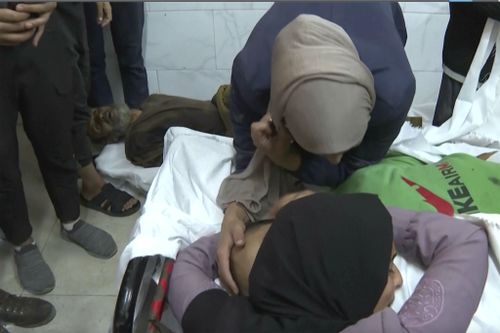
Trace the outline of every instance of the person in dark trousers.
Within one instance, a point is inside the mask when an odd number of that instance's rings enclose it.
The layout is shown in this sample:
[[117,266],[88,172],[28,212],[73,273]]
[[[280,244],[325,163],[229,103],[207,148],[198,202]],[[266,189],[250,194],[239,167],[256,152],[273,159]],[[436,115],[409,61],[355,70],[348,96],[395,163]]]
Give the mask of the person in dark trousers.
[[[452,116],[455,103],[468,72],[481,38],[484,27],[488,18],[492,18],[496,20],[500,20],[500,3],[477,2],[465,3],[450,2],[449,6],[450,10],[450,17],[445,34],[442,57],[443,61],[443,72],[440,89],[434,115],[433,122],[433,126],[439,126]],[[480,79],[480,83],[485,82],[490,74],[495,54],[495,49],[481,71]]]
[[[248,166],[256,150],[256,142],[261,142],[267,157],[277,166],[291,173],[304,183],[333,187],[338,185],[357,169],[379,162],[384,157],[404,122],[415,94],[415,80],[404,49],[407,35],[402,12],[398,3],[388,2],[354,3],[330,2],[274,3],[255,26],[244,47],[238,54],[233,63],[231,81],[230,114],[233,126],[236,172],[241,172]],[[279,58],[274,54],[275,41],[284,28],[302,14],[316,16],[339,26],[347,34],[349,41],[344,44],[355,46],[350,56],[344,57],[350,67],[337,66],[335,55],[318,59],[312,45],[298,49],[301,44],[311,43],[315,35],[304,33],[304,38],[298,37],[296,42],[288,44],[283,43]],[[219,264],[221,280],[234,291],[238,290],[229,273],[229,251],[234,244],[244,245],[244,233],[247,214],[239,203],[233,202],[226,209],[222,227],[219,252]],[[372,76],[372,81],[369,98],[364,96],[355,79],[348,90],[349,74],[362,77],[364,83],[369,81],[366,76]],[[299,55],[291,60],[307,69],[311,80],[295,66],[287,65],[288,60],[298,53],[309,56],[309,61],[302,61]],[[338,89],[330,88],[331,84],[321,84],[335,76],[340,77],[345,85]],[[322,145],[311,145],[316,151],[310,149],[300,142],[321,137],[325,139]],[[367,107],[352,107],[366,100],[373,104],[366,113]],[[269,118],[274,112],[282,112],[282,119]],[[322,50],[336,46],[333,42],[318,48]],[[303,138],[296,135],[299,131],[306,132],[307,126],[311,127]],[[338,146],[336,150],[324,151],[327,146]],[[289,76],[289,82],[283,82],[281,77]],[[297,71],[297,77],[290,77],[293,71]],[[301,88],[302,95],[294,94]],[[359,91],[358,97],[350,98]],[[273,94],[277,103],[273,104]],[[273,126],[278,132],[273,134]],[[338,114],[340,119],[333,120]]]
[[[93,157],[92,145],[87,134],[87,125],[90,119],[90,109],[87,103],[87,98],[90,87],[90,67],[88,45],[87,41],[86,30],[83,29],[74,35],[79,37],[74,40],[75,49],[78,50],[78,67],[80,71],[80,77],[74,93],[75,103],[73,134],[73,144],[75,151],[75,156],[78,162],[79,168],[79,175],[82,181],[81,191],[80,196],[81,204],[88,208],[98,211],[110,216],[122,217],[131,215],[138,211],[141,205],[139,201],[126,192],[120,190],[116,188],[110,183],[106,182],[96,168],[93,162]],[[111,5],[107,2],[103,2],[94,7],[94,18],[102,28],[112,21]],[[78,16],[73,18],[74,21],[83,20],[83,7]],[[84,22],[76,26],[82,27]]]
[[[51,291],[55,285],[55,278],[32,237],[32,228],[30,224],[19,165],[17,134],[18,113],[22,116],[24,129],[34,149],[47,191],[60,221],[62,237],[80,246],[91,255],[101,258],[111,258],[117,251],[116,243],[108,233],[81,220],[77,180],[77,169],[72,142],[75,87],[79,84],[78,53],[73,45],[77,35],[84,30],[81,3],[60,3],[55,11],[56,3],[35,4],[19,4],[13,9],[1,8],[0,13],[3,20],[0,25],[0,42],[2,38],[2,30],[17,33],[28,38],[9,38],[17,42],[4,42],[0,48],[0,104],[2,108],[0,114],[0,226],[6,238],[14,247],[14,257],[19,279],[24,289],[36,294],[43,294]],[[37,17],[29,18],[31,13],[51,17],[45,23],[43,36],[32,43],[28,31],[34,27]]]
[[[132,108],[138,108],[143,101],[149,96],[147,77],[142,54],[142,39],[144,20],[144,2],[112,2],[112,10],[111,33],[120,69],[124,95],[126,104]],[[88,98],[88,103],[92,108],[114,104],[112,92],[106,75],[105,52],[102,28],[96,16],[96,3],[84,3],[89,49],[90,53],[91,75],[90,92]]]

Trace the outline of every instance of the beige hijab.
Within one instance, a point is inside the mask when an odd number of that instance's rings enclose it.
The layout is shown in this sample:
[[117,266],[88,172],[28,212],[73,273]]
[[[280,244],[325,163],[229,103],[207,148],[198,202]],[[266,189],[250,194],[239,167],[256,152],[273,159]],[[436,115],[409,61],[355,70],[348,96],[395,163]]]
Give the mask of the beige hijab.
[[278,35],[274,44],[272,57],[270,102],[268,108],[274,123],[278,128],[285,123],[296,142],[307,151],[317,154],[329,154],[343,152],[360,144],[366,131],[375,100],[374,80],[370,71],[361,61],[354,45],[347,33],[339,26],[332,22],[313,15],[300,15],[283,29]]
[[[292,21],[277,35],[273,47],[271,67],[271,89],[268,110],[278,131],[285,125],[294,139],[303,149],[316,154],[332,154],[346,151],[358,145],[362,140],[367,128],[370,114],[375,102],[375,94],[373,78],[370,71],[361,61],[354,45],[348,35],[340,26],[316,16],[302,14]],[[267,158],[263,152],[257,149],[248,167],[241,173],[232,175],[225,179],[221,186],[217,201],[224,209],[230,202],[237,201],[245,206],[253,219],[257,220],[269,218],[268,213],[273,203],[282,195],[303,188],[302,184],[288,172],[277,167]]]

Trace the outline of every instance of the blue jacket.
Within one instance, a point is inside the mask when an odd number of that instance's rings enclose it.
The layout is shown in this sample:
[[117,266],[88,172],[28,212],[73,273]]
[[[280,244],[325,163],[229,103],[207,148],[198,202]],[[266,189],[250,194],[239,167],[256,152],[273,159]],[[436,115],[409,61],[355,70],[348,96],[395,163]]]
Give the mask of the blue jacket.
[[313,14],[340,25],[349,35],[356,47],[361,59],[371,71],[375,81],[376,101],[366,133],[361,144],[344,155],[340,165],[332,165],[325,158],[302,151],[302,164],[296,175],[305,182],[318,185],[336,186],[350,175],[356,169],[378,162],[384,157],[393,141],[397,136],[411,105],[415,91],[415,80],[404,50],[406,39],[406,30],[401,9],[397,3],[386,2],[382,3],[275,3],[255,26],[246,44],[236,57],[232,67],[230,113],[234,131],[234,144],[236,151],[235,163],[237,172],[246,168],[255,150],[250,133],[250,123],[257,121],[266,113],[270,95],[271,54],[274,40],[280,30],[300,14]]

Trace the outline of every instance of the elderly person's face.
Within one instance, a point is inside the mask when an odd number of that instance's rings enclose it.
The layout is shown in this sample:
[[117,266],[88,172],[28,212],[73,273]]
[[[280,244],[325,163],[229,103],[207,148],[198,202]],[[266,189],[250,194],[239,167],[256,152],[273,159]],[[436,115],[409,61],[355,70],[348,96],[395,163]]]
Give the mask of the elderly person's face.
[[122,139],[125,135],[125,133],[130,123],[134,121],[141,112],[140,110],[130,109],[125,105],[112,105],[108,106],[105,106],[92,109],[90,121],[88,127],[88,134],[91,140],[97,142],[113,143]]
[[[96,108],[92,110],[91,117],[89,124],[88,131],[89,137],[94,141],[104,141],[109,142],[112,136],[121,136],[122,127],[121,125],[126,121],[128,121],[128,109],[124,108],[119,108],[114,105],[106,106]],[[120,133],[116,132],[120,131]]]

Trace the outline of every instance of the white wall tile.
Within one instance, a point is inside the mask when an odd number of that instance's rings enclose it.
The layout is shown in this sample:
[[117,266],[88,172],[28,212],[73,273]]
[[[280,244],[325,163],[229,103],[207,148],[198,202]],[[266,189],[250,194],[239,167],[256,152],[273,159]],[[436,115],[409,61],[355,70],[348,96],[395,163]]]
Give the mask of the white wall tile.
[[449,14],[449,7],[448,2],[404,2],[404,4],[402,7],[404,11],[410,13],[430,13]]
[[198,10],[222,9],[222,4],[218,2],[149,2],[149,11],[179,11]]
[[146,13],[146,29],[144,38],[146,38],[145,55],[146,66],[150,69],[215,69],[215,54],[213,22],[213,11],[189,11],[187,12],[150,12]]
[[247,10],[252,9],[268,9],[272,4],[272,2],[150,2],[147,10],[154,11],[183,11],[206,10],[226,10],[243,9]]
[[[211,98],[220,84],[228,83],[230,79],[230,69],[235,55],[244,45],[254,25],[272,4],[270,2],[150,2],[145,4],[147,13],[144,36],[145,58],[148,71],[148,80],[151,93],[158,92],[203,99]],[[414,104],[435,103],[439,88],[441,73],[441,55],[444,32],[448,21],[448,3],[439,3],[401,2],[400,4],[405,14],[406,24],[409,35],[406,50],[417,79],[417,89]],[[120,100],[121,88],[115,60],[110,58],[108,70],[113,89]]]
[[275,2],[253,2],[252,5],[253,9],[262,9],[266,10],[270,8],[274,3]]
[[408,38],[406,46],[406,50],[411,66],[414,71],[441,71],[442,67],[442,51],[444,35],[448,21],[448,15],[437,14],[407,13],[405,16]]
[[147,70],[147,74],[149,93],[151,94],[160,92],[159,91],[159,89],[158,78],[156,70]]
[[198,99],[206,100],[211,99],[216,92],[219,86],[230,82],[230,70],[198,70],[194,71],[188,70],[175,70],[169,71],[163,70],[159,70],[158,73],[160,92],[165,94],[188,97]]
[[238,52],[242,49],[255,25],[266,11],[264,10],[226,10],[222,11],[214,11],[215,40],[216,54],[217,69],[231,69],[234,58]]
[[431,104],[435,105],[439,91],[441,80],[442,72],[434,72],[418,71],[414,73],[416,80],[416,91],[414,99],[412,105],[416,106],[424,104]]

